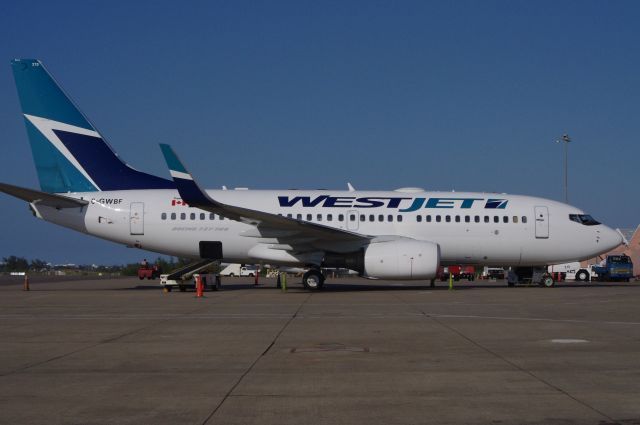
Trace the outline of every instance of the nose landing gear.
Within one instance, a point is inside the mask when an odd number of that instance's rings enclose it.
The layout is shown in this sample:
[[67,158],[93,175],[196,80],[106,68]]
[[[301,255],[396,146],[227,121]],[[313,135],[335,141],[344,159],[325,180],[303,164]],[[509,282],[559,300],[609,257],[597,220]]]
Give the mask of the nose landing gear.
[[302,281],[305,288],[311,290],[318,290],[322,289],[325,279],[324,275],[322,274],[320,270],[314,269],[309,269],[303,276]]

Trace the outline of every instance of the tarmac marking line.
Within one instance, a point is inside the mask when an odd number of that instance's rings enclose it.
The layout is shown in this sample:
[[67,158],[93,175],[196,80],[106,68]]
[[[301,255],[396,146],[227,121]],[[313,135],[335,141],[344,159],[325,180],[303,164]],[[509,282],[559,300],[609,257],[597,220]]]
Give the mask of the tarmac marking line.
[[312,293],[308,293],[307,297],[303,301],[296,310],[284,324],[274,337],[270,344],[265,349],[252,363],[225,395],[212,411],[201,424],[204,425],[212,419],[222,406],[244,379],[253,369],[262,357],[266,355],[275,344],[277,340],[294,319],[295,319],[302,308],[311,297]]

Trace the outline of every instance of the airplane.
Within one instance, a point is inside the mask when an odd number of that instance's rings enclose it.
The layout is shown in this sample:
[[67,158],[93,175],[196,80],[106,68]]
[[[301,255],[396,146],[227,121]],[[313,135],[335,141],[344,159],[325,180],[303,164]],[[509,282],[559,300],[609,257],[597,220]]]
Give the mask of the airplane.
[[168,255],[234,263],[262,263],[306,268],[302,281],[306,289],[321,289],[325,278],[320,268],[344,268],[356,271],[361,277],[391,280],[434,280],[440,265],[460,264],[521,267],[563,263],[595,257],[619,245],[622,241],[620,234],[574,206],[538,197],[490,193],[425,191],[419,188],[403,188],[392,191],[360,191],[349,185],[348,190],[203,190],[170,145],[160,145],[170,172],[171,180],[138,171],[123,161],[50,75],[41,61],[34,59],[14,59],[11,63],[41,191],[0,183],[0,191],[26,201],[36,217],[70,229],[122,244]]

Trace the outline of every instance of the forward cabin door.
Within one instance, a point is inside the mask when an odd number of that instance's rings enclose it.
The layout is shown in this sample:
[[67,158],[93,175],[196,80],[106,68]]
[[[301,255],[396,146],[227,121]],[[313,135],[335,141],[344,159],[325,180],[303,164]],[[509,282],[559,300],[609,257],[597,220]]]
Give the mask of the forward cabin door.
[[544,206],[535,206],[535,230],[536,238],[549,238],[549,217],[548,208]]
[[130,235],[144,235],[144,203],[140,202],[135,202],[130,204]]

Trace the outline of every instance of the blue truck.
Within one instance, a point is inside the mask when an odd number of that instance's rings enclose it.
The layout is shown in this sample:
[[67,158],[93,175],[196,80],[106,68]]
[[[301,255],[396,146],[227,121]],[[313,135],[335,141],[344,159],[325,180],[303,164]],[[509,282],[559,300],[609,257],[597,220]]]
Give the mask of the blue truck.
[[622,281],[629,282],[633,275],[633,264],[630,257],[623,255],[610,255],[606,257],[605,265],[596,266],[595,264],[592,268],[593,274],[597,274],[599,281]]

